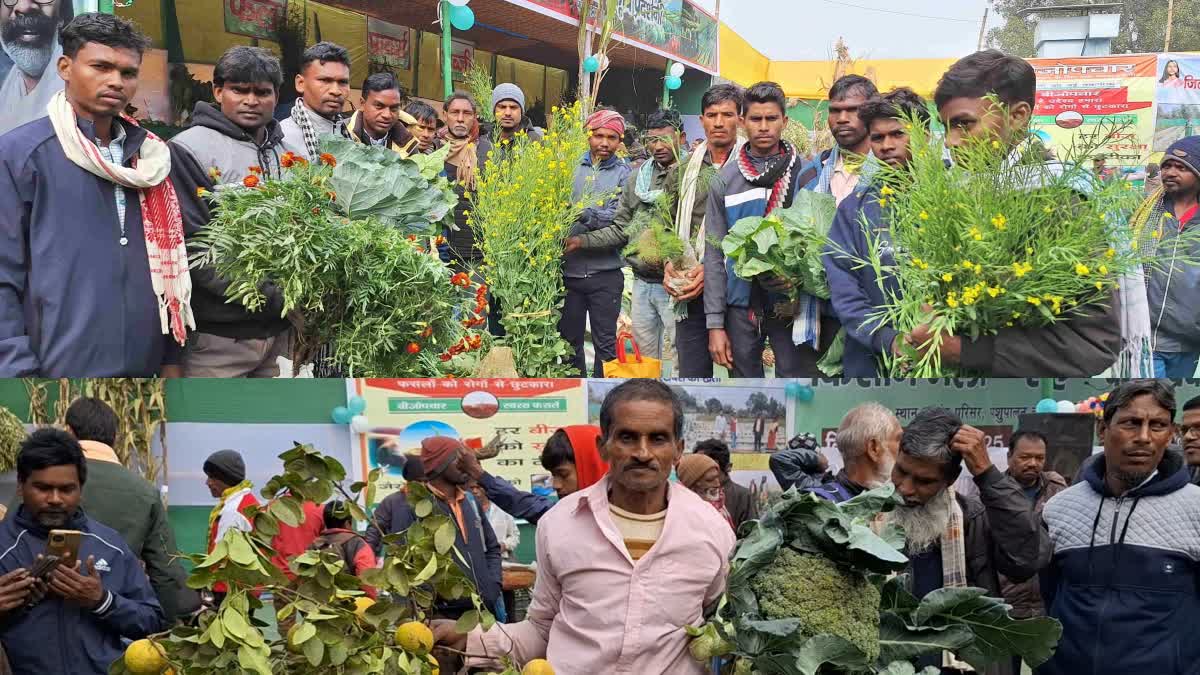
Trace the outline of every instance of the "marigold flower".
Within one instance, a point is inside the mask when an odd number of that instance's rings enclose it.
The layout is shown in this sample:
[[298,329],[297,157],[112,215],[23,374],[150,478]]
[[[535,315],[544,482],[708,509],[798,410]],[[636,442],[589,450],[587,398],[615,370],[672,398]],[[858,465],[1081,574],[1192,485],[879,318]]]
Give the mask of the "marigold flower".
[[209,191],[203,187],[196,187],[196,194],[198,198],[202,198],[210,193]]
[[414,342],[410,342],[406,347],[406,351],[410,354],[418,354],[421,350],[420,345]]
[[281,166],[284,168],[292,168],[295,163],[297,158],[295,154],[289,151],[282,156],[280,160]]
[[337,164],[337,162],[333,155],[329,153],[322,153],[319,158],[321,163],[334,168]]
[[208,174],[211,180],[216,181],[220,178],[222,174],[221,170],[217,166],[209,167]]
[[257,175],[251,174],[245,177],[242,182],[245,187],[250,188],[254,188],[259,185],[260,181]]
[[249,172],[253,174],[262,174],[263,170],[261,166],[256,165],[248,167]]

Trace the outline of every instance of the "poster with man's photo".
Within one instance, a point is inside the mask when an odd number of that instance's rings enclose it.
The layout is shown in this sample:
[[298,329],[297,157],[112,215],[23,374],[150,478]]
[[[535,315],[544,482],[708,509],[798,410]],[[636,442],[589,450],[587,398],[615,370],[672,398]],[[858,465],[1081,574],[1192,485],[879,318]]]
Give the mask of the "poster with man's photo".
[[0,0],[0,135],[46,114],[46,106],[55,93],[62,90],[63,84],[57,73],[57,62],[62,53],[59,34],[63,26],[79,13],[97,11],[98,0]]

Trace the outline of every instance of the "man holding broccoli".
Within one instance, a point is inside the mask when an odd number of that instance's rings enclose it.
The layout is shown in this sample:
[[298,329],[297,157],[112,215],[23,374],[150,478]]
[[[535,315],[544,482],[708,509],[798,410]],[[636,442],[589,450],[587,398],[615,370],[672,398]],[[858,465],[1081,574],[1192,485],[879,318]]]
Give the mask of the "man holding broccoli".
[[[686,627],[701,625],[706,610],[724,593],[729,556],[735,545],[734,532],[717,510],[682,485],[670,483],[671,470],[683,456],[682,405],[671,389],[658,380],[630,379],[611,390],[600,409],[601,455],[611,469],[599,483],[568,496],[541,518],[537,531],[537,579],[525,622],[458,634],[452,621],[434,621],[433,630],[438,643],[472,654],[511,655],[519,664],[544,656],[560,673],[669,673],[673,675],[703,675],[708,670],[689,656]],[[496,666],[493,662],[467,665]]]
[[[919,600],[934,590],[947,587],[976,587],[986,589],[991,597],[1001,597],[999,574],[1017,582],[1036,575],[1043,552],[1049,548],[1045,535],[1019,484],[991,463],[983,432],[964,423],[950,411],[940,408],[928,408],[921,410],[903,432],[891,479],[905,503],[887,515],[889,521],[902,527],[906,534],[905,554],[909,557],[909,589]],[[964,463],[979,490],[978,497],[956,493],[953,487]],[[1013,675],[1011,662],[990,666],[988,675]],[[919,666],[960,667],[949,657],[931,662],[921,662]]]

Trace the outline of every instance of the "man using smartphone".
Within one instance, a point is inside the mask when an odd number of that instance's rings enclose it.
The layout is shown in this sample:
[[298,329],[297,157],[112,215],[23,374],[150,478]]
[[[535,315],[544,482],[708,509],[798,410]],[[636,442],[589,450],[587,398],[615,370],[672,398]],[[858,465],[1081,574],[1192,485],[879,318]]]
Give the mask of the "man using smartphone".
[[[22,444],[17,460],[17,477],[23,505],[0,524],[0,632],[0,640],[15,675],[40,675],[46,673],[71,673],[75,675],[103,675],[123,651],[122,641],[139,639],[166,628],[163,614],[140,562],[114,530],[90,518],[79,508],[87,467],[81,447],[73,437],[58,429],[46,428],[34,432]],[[51,533],[57,529],[79,532],[78,552],[70,564],[44,565]]]

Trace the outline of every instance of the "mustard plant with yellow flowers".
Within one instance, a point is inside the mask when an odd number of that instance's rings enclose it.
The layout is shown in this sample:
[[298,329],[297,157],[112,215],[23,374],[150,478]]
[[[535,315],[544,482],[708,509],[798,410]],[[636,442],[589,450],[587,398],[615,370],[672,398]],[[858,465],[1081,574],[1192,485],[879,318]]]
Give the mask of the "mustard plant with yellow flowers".
[[[908,122],[913,159],[907,167],[882,166],[874,179],[881,184],[878,200],[891,233],[887,243],[872,229],[868,236],[870,254],[858,263],[873,267],[879,280],[892,275],[899,288],[870,319],[875,326],[889,325],[904,336],[925,325],[933,336],[924,345],[902,346],[900,355],[886,359],[892,375],[936,378],[950,373],[942,365],[938,348],[948,335],[974,339],[1010,330],[1045,327],[1089,311],[1112,306],[1124,278],[1156,263],[1142,239],[1150,234],[1131,230],[1127,216],[1140,198],[1125,182],[1096,179],[1089,170],[1092,152],[1120,129],[1103,127],[1077,147],[1066,150],[1061,161],[1045,161],[1045,148],[1028,141],[1014,150],[993,139],[974,140],[954,150],[954,166],[945,166],[942,140],[916,121]],[[894,249],[895,265],[885,265],[882,253],[886,245]]]
[[553,377],[573,374],[569,363],[573,348],[560,335],[558,327],[565,290],[561,269],[564,241],[572,223],[576,221],[590,199],[573,200],[574,172],[581,156],[587,151],[587,134],[577,105],[563,109],[554,107],[552,125],[541,141],[534,141],[521,132],[511,141],[502,141],[490,153],[472,196],[468,223],[480,238],[484,259],[482,271],[487,284],[500,307],[506,336],[497,343],[511,348],[518,373],[525,377]]

